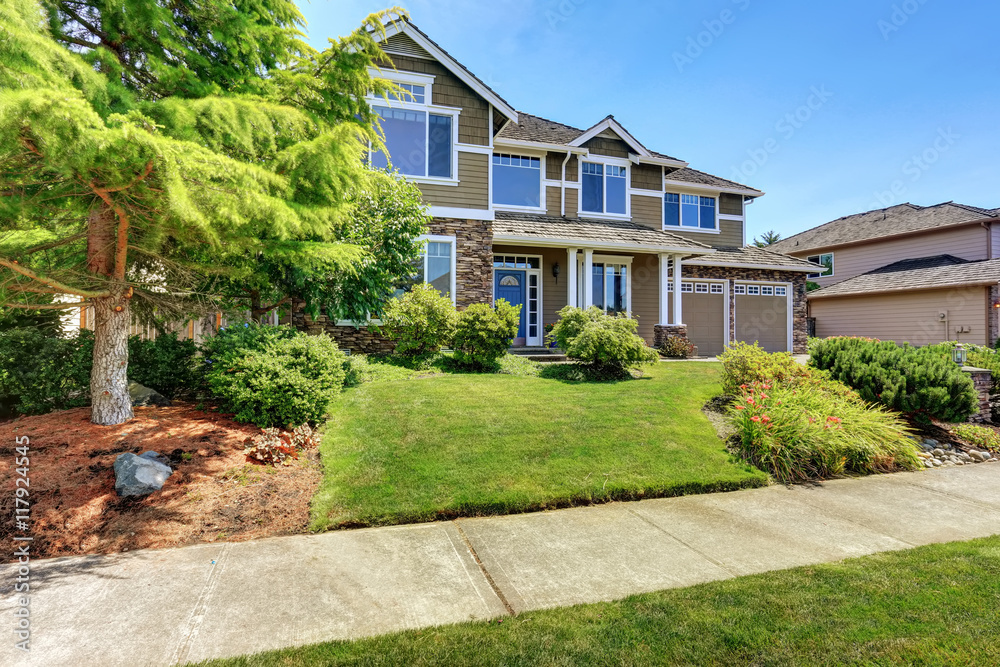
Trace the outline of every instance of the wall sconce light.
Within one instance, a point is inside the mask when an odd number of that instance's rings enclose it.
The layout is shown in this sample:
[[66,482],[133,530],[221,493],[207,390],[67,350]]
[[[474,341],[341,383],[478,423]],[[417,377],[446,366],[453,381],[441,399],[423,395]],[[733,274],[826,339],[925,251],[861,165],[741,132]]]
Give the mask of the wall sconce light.
[[994,303],[993,301],[992,307],[995,309],[1000,309],[1000,301],[995,301]]
[[962,343],[957,343],[953,350],[953,358],[954,362],[960,366],[965,366],[967,359],[967,351]]
[[560,264],[557,262],[552,265],[552,274],[555,279],[556,284],[558,284],[558,278],[560,274]]

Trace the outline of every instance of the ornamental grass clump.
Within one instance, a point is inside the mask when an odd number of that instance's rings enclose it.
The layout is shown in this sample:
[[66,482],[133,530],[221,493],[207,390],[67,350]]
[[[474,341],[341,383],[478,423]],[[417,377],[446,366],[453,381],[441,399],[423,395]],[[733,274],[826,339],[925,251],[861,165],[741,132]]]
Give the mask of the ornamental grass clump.
[[730,412],[737,431],[736,446],[741,456],[783,483],[797,482],[846,475],[917,469],[920,464],[915,443],[906,424],[886,409],[866,403],[854,391],[818,372],[798,376],[792,381],[774,383],[756,382],[741,386]]
[[978,409],[978,397],[970,377],[936,347],[915,348],[907,344],[900,346],[893,342],[854,338],[831,338],[819,342],[812,348],[810,364],[816,368],[829,371],[832,377],[857,390],[863,400],[873,403],[879,403],[895,411],[910,414],[921,420],[932,418],[950,422],[963,422]]

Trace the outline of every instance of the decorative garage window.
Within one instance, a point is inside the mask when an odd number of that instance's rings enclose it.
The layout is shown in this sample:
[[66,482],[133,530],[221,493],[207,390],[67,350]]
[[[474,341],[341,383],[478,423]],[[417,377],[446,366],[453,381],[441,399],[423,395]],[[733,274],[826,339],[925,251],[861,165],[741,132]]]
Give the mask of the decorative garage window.
[[696,283],[695,286],[695,293],[709,293],[709,285],[706,283]]
[[771,286],[761,286],[761,296],[774,296],[774,288]]
[[754,285],[747,285],[747,295],[760,295],[760,286]]
[[691,283],[681,282],[681,293],[693,293],[693,284]]
[[746,293],[746,285],[735,285],[734,289],[734,293],[738,295],[745,295]]
[[724,290],[723,285],[718,283],[713,283],[710,287],[710,292],[713,294],[723,294]]
[[787,294],[787,288],[783,286],[778,286],[774,288],[775,297],[776,296],[786,296]]

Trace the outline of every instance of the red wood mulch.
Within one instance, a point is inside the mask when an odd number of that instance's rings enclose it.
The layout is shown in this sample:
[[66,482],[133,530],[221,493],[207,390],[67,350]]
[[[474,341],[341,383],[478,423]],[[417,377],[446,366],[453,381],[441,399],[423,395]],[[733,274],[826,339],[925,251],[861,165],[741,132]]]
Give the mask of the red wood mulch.
[[[88,554],[105,554],[139,549],[181,546],[201,542],[236,541],[307,532],[310,501],[322,477],[316,449],[306,450],[293,465],[277,468],[249,462],[243,453],[244,441],[260,429],[235,422],[225,416],[195,409],[191,404],[176,403],[170,408],[136,408],[134,420],[111,428],[90,423],[88,407],[0,422],[0,541],[7,544],[14,528],[15,486],[15,437],[30,437],[30,485],[32,552],[36,558]],[[152,449],[169,457],[173,473],[160,491],[142,498],[119,498],[114,489],[114,459],[122,452],[140,453]],[[10,561],[7,554],[0,561]]]

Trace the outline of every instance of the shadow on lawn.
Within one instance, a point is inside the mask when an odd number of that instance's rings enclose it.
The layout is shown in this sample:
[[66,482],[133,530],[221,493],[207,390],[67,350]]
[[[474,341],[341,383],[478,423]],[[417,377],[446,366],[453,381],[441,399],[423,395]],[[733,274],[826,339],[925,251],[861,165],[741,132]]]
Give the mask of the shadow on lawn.
[[539,377],[573,384],[590,383],[614,384],[639,380],[652,380],[650,376],[644,374],[640,371],[627,371],[627,376],[596,369],[586,364],[572,363],[555,363],[545,365],[540,369]]

